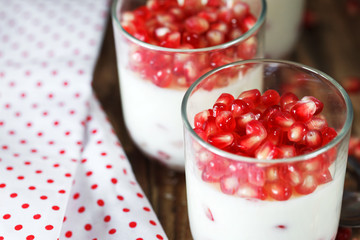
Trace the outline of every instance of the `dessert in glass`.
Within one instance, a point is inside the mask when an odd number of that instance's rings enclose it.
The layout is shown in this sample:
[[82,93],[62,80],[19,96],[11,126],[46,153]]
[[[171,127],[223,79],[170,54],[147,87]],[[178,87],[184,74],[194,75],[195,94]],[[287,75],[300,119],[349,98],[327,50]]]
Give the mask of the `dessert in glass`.
[[[185,150],[185,168],[189,218],[192,236],[196,240],[206,239],[211,240],[223,239],[230,240],[261,240],[265,239],[288,240],[334,240],[337,232],[345,177],[349,140],[353,114],[351,102],[345,90],[333,79],[320,71],[297,63],[279,60],[257,59],[235,62],[218,68],[202,76],[189,88],[184,97],[181,109],[184,126]],[[234,87],[229,93],[206,89],[206,85],[216,79],[228,78],[230,73],[231,81],[246,82],[250,81],[262,82],[261,87],[247,90]]]
[[[114,1],[112,12],[123,115],[128,132],[140,150],[148,156],[159,161],[173,169],[184,170],[183,132],[180,111],[181,101],[188,87],[201,75],[217,67],[237,60],[257,58],[263,56],[263,28],[266,9],[265,0],[234,0],[230,6],[227,1],[217,0],[211,0],[205,4],[200,0],[184,0],[180,6],[176,0],[150,0],[146,1],[124,0]],[[226,89],[232,87],[228,81],[219,81],[209,83],[208,88]],[[250,82],[245,84],[250,88],[258,87],[258,82]]]
[[267,3],[268,6],[267,11],[266,29],[265,40],[265,53],[266,57],[273,58],[288,58],[296,44],[301,31],[303,16],[304,15],[305,1],[303,0],[268,0]]

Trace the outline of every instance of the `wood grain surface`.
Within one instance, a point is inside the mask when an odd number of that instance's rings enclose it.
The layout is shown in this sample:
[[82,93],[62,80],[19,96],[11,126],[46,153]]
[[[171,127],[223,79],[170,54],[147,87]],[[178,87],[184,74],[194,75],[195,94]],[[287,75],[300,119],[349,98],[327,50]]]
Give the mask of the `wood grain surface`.
[[[114,41],[111,21],[109,20],[104,38],[103,44],[94,75],[93,87],[129,158],[138,181],[151,203],[169,239],[174,240],[191,240],[187,211],[185,178],[183,173],[170,170],[145,157],[132,142],[126,130],[123,119],[120,98]],[[299,62],[318,69],[328,74],[342,84],[348,76],[355,76],[360,77],[360,0],[308,0],[306,4],[307,20],[294,51],[288,59]],[[360,137],[360,93],[350,95],[355,109],[355,119],[352,134]],[[346,186],[357,187],[357,183],[350,177],[346,177]],[[353,239],[360,239],[360,230],[353,229]]]

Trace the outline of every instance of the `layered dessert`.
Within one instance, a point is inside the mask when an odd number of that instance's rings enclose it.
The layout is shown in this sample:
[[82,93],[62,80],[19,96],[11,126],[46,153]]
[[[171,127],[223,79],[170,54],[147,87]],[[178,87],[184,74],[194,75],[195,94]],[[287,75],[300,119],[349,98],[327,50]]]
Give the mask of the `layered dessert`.
[[[262,56],[261,32],[259,28],[262,24],[257,22],[258,10],[245,2],[237,0],[231,6],[220,0],[211,0],[205,4],[199,0],[185,0],[182,5],[173,0],[149,0],[142,5],[126,11],[120,6],[116,9],[119,23],[120,27],[114,27],[116,44],[121,95],[124,119],[128,130],[133,140],[145,154],[162,162],[171,168],[184,170],[184,163],[183,132],[180,111],[181,101],[186,90],[198,77],[215,68],[237,60],[248,59]],[[230,80],[235,76],[230,76],[208,84],[207,90],[217,88],[226,91],[231,88],[234,81]],[[259,83],[249,83],[245,89],[252,87],[260,87]],[[250,33],[256,24],[256,29]]]
[[261,240],[265,239],[302,240],[334,240],[337,232],[346,166],[347,150],[337,146],[325,148],[338,134],[322,113],[324,104],[313,96],[304,96],[300,98],[293,93],[287,92],[281,95],[275,90],[269,89],[262,93],[257,89],[251,89],[243,92],[235,98],[233,94],[223,93],[216,100],[212,108],[204,110],[194,115],[193,130],[202,141],[191,137],[186,150],[186,175],[188,206],[191,231],[195,240],[205,239],[210,240],[224,239],[231,240]]

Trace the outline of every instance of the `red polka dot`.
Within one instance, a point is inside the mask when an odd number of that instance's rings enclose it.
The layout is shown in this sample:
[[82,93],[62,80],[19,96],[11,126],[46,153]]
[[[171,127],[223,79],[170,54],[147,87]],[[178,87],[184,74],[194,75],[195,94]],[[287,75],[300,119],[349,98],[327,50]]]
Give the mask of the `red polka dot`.
[[21,225],[17,225],[13,228],[18,231],[22,229],[24,227]]
[[25,209],[29,207],[29,204],[25,203],[23,205],[22,203],[22,208]]
[[84,212],[85,211],[85,207],[83,206],[79,208],[78,211],[80,213]]
[[46,228],[44,229],[48,230],[52,230],[54,227],[52,225],[48,225],[44,227]]
[[29,186],[29,190],[35,190],[37,188],[34,186]]
[[71,231],[67,231],[65,234],[65,237],[70,238],[72,236],[72,232]]
[[109,222],[111,220],[111,216],[108,215],[104,217],[104,222]]
[[163,237],[161,235],[157,234],[156,236],[159,240],[163,240]]
[[87,173],[86,171],[86,176],[90,176],[94,173],[92,171],[88,171]]
[[5,214],[4,216],[3,214],[3,219],[7,220],[8,219],[12,216],[9,214]]
[[91,189],[95,189],[99,186],[97,184],[93,184],[91,187]]
[[78,199],[80,195],[79,193],[75,193],[73,196],[73,199]]
[[0,188],[5,188],[6,186],[6,184],[5,183],[1,183],[0,186]]
[[135,228],[137,225],[137,223],[135,222],[130,222],[129,225],[130,228]]
[[17,193],[13,193],[11,194],[10,195],[11,198],[15,198],[19,195]]
[[156,226],[157,225],[155,221],[151,220],[148,222],[152,225]]
[[44,195],[43,195],[41,196],[40,197],[41,200],[46,200],[48,197]]
[[112,178],[111,181],[114,185],[115,184],[119,181],[115,178]]
[[125,208],[123,208],[123,212],[129,212],[130,210],[131,209]]
[[51,207],[53,208],[52,209],[56,211],[60,209],[60,207],[55,205]]
[[18,176],[17,179],[19,180],[23,180],[24,178],[24,176]]
[[116,233],[116,229],[111,229],[110,231],[109,229],[109,234],[111,234],[111,235]]
[[41,215],[39,214],[36,214],[32,217],[36,220],[41,218]]
[[86,224],[84,227],[84,228],[86,231],[90,231],[92,228],[91,224]]
[[100,198],[97,202],[98,205],[100,206],[104,206],[105,202],[101,199]]
[[28,235],[26,238],[26,240],[34,240],[35,238],[35,236],[33,235]]
[[111,169],[112,167],[112,165],[108,164],[110,165],[106,165],[106,168]]
[[144,209],[144,211],[150,212],[151,211],[150,208],[146,207],[142,208]]
[[143,240],[143,238],[138,238],[135,240]]
[[124,197],[120,195],[119,196],[118,194],[117,199],[123,201],[124,199]]
[[106,156],[108,154],[106,152],[102,152],[101,155],[102,156]]
[[137,195],[139,198],[143,198],[144,197],[141,193],[137,193]]
[[58,191],[60,194],[65,194],[66,192],[66,191],[62,189]]

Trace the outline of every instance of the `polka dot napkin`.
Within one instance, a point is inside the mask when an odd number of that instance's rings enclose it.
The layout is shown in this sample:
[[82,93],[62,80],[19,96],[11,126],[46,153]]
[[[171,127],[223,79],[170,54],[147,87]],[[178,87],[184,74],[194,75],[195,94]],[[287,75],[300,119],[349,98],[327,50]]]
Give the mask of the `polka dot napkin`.
[[110,2],[106,0],[27,0],[0,0],[0,240],[41,240],[64,239],[89,240],[93,239],[102,240],[120,239],[125,240],[167,239],[163,230],[145,195],[137,182],[124,152],[91,89],[92,74],[100,47],[104,28],[107,18]]

